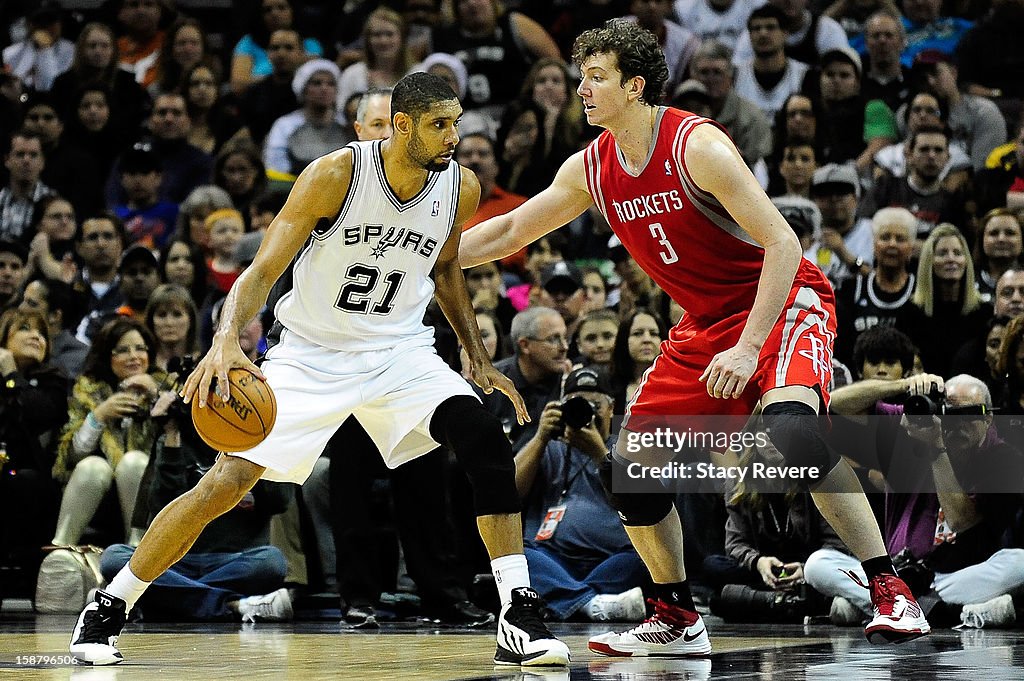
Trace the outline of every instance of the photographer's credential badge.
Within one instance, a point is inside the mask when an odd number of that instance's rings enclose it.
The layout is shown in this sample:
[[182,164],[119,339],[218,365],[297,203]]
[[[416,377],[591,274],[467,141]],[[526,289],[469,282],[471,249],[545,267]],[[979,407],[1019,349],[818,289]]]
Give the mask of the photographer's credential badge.
[[558,503],[548,509],[535,537],[535,540],[540,541],[548,540],[553,536],[560,521],[564,518],[566,507],[565,503]]

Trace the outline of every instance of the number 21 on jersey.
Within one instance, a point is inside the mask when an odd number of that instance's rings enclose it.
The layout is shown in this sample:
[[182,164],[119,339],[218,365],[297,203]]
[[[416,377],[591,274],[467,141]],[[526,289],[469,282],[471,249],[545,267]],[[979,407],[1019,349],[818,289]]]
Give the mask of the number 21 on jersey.
[[658,240],[658,243],[664,248],[658,253],[665,264],[671,264],[677,262],[679,258],[671,243],[669,241],[661,223],[656,223],[649,224],[649,229],[652,237]]

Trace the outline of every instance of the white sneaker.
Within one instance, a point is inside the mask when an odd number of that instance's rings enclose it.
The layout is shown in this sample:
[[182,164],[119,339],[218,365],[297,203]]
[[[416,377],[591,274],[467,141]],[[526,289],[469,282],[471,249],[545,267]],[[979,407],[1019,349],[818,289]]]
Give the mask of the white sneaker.
[[569,649],[564,643],[553,636],[540,618],[541,600],[536,591],[528,587],[513,589],[511,602],[502,607],[498,620],[497,641],[494,664],[498,665],[543,666],[568,666],[570,659]]
[[626,657],[663,656],[705,656],[711,653],[711,646],[704,621],[698,613],[687,611],[659,600],[652,600],[655,610],[654,615],[633,628],[621,633],[610,632],[589,639],[588,648],[593,652],[607,656]]
[[87,604],[78,619],[72,635],[69,651],[79,664],[100,666],[118,664],[124,660],[116,645],[120,634],[126,622],[126,602],[99,590],[93,601]]
[[830,609],[829,617],[832,624],[838,626],[856,626],[861,624],[868,618],[864,612],[847,599],[837,595],[833,600]]
[[983,603],[964,605],[960,616],[962,623],[960,627],[978,629],[985,628],[1004,627],[1016,621],[1016,615],[1013,600],[1010,595],[1004,594]]
[[593,621],[615,621],[638,622],[643,620],[646,613],[642,587],[636,587],[623,593],[611,595],[602,594],[594,596],[585,606],[585,611],[589,619]]
[[275,621],[285,621],[293,619],[293,609],[289,593],[286,588],[282,588],[267,595],[245,597],[238,601],[238,608],[243,622],[254,622],[258,620]]

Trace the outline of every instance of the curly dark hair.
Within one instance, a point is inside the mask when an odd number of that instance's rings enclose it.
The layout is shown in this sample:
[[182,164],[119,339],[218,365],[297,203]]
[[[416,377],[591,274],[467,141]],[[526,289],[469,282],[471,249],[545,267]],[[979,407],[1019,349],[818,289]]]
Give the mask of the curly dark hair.
[[637,76],[642,77],[645,82],[641,102],[651,105],[657,105],[663,100],[665,84],[670,76],[663,52],[655,35],[632,20],[622,19],[612,19],[605,23],[603,28],[586,30],[574,42],[572,53],[573,64],[582,69],[583,62],[597,54],[615,55],[618,68],[622,74],[620,84],[625,85],[626,81]]
[[122,337],[133,331],[137,331],[141,335],[146,346],[150,370],[155,368],[155,356],[156,348],[154,338],[143,322],[131,317],[117,317],[104,325],[95,337],[84,362],[82,374],[95,380],[105,382],[116,389],[120,380],[115,376],[111,367],[111,361],[115,347]]

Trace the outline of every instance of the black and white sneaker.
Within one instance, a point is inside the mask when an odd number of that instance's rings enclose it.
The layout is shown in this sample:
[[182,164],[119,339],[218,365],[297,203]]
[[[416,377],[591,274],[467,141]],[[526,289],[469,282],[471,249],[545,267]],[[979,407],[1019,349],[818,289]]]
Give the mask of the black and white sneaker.
[[527,587],[513,589],[511,602],[502,607],[498,620],[497,642],[494,664],[501,665],[541,666],[567,666],[570,660],[570,654],[567,646],[553,636],[541,619],[541,598],[534,589]]
[[97,590],[94,600],[86,606],[79,617],[72,636],[69,651],[81,665],[108,665],[117,664],[123,661],[123,657],[116,647],[117,640],[126,622],[126,604],[122,599],[112,596],[101,590]]

